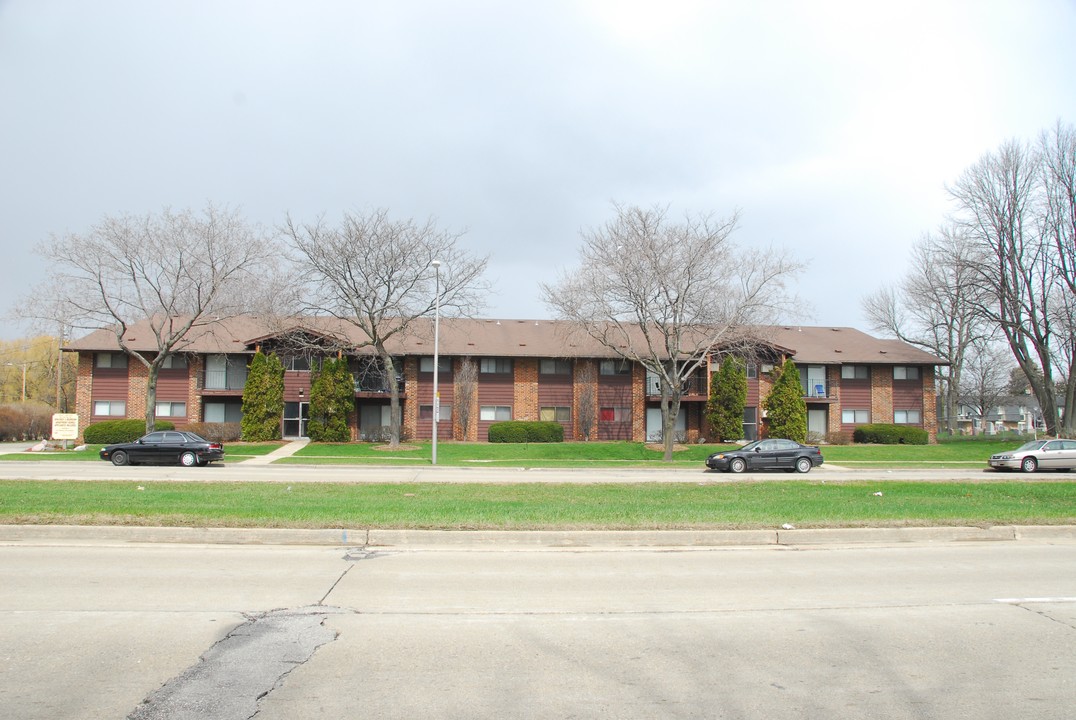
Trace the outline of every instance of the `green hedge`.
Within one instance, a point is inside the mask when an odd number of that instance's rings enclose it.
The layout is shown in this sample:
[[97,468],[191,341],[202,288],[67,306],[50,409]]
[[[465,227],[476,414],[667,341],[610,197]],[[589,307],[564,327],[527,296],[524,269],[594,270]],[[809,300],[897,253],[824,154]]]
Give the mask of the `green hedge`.
[[888,444],[905,444],[926,445],[929,441],[928,432],[923,428],[905,425],[883,424],[874,424],[857,427],[853,434],[853,440],[857,443]]
[[564,438],[564,431],[563,426],[556,422],[548,421],[508,421],[491,424],[488,433],[488,441],[494,443],[540,443],[563,442]]
[[[84,441],[89,444],[108,444],[132,442],[145,434],[146,422],[142,418],[104,421],[87,426],[83,434]],[[158,420],[156,424],[156,430],[171,430],[175,427],[173,422]]]

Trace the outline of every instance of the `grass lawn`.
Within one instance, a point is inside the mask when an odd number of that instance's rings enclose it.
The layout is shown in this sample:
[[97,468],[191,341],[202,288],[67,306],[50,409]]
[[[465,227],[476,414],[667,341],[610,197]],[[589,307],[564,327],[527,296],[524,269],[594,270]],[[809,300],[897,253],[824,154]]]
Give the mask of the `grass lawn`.
[[[562,443],[546,444],[507,444],[442,442],[438,446],[438,464],[460,466],[476,465],[524,467],[643,467],[662,463],[663,452],[658,446],[629,442]],[[985,466],[990,454],[1019,446],[1020,440],[951,442],[932,445],[877,445],[823,446],[822,451],[827,463],[857,467],[936,467]],[[310,444],[293,456],[277,462],[301,464],[347,464],[430,465],[431,445],[427,442],[410,442],[393,449],[383,444],[356,443],[352,444]],[[733,446],[705,444],[682,446],[674,453],[673,466],[701,466],[708,454]]]
[[834,527],[1029,524],[1076,524],[1076,482],[936,483],[880,482],[826,484],[819,482],[633,484],[629,485],[515,484],[498,485],[416,484],[359,485],[308,483],[285,484],[144,482],[0,481],[0,523],[33,524],[89,524],[242,527],[498,529],[724,529],[775,528],[787,522],[800,527]]

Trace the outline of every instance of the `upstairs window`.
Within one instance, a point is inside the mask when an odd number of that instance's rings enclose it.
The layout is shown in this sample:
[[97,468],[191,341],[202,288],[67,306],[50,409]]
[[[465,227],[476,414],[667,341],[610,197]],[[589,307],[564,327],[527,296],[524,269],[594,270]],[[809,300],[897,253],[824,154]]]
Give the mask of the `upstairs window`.
[[498,358],[482,358],[480,361],[480,373],[487,374],[510,374],[512,371],[512,362],[510,359]]
[[920,368],[916,366],[894,366],[893,371],[893,378],[896,380],[916,380],[920,379]]
[[185,355],[171,355],[165,358],[161,366],[161,369],[187,369],[188,365],[187,358]]
[[842,365],[841,370],[841,378],[845,380],[869,380],[869,368],[865,365]]
[[[426,373],[432,374],[434,369],[434,357],[422,357],[419,361],[419,372]],[[450,357],[438,356],[437,363],[439,373],[447,373],[452,371],[452,360]]]
[[616,375],[628,375],[631,371],[630,363],[626,360],[620,359],[618,360],[603,360],[600,362],[599,371],[601,375],[611,376]]
[[544,359],[539,361],[539,373],[546,375],[570,375],[572,370],[571,362],[566,360],[560,360]]
[[103,352],[95,354],[95,366],[98,368],[110,368],[119,369],[128,367],[128,359],[126,353],[116,352]]

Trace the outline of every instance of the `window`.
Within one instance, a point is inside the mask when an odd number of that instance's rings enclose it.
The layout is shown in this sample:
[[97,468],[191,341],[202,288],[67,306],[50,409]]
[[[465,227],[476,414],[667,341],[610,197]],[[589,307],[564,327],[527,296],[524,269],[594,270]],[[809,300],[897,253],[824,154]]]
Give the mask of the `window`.
[[919,410],[894,410],[894,424],[919,424],[921,416]]
[[113,416],[124,417],[126,414],[126,401],[94,401],[93,416]]
[[161,417],[186,417],[186,402],[157,402],[155,409],[156,416]]
[[896,380],[918,380],[920,377],[920,368],[916,366],[894,366],[893,371],[893,378]]
[[571,408],[566,406],[559,407],[544,407],[540,408],[540,421],[551,421],[563,423],[571,422]]
[[286,371],[309,371],[311,366],[309,357],[294,356],[282,358],[282,363]]
[[602,407],[599,413],[599,422],[627,422],[631,420],[631,411],[629,407]]
[[512,372],[512,362],[510,359],[496,358],[484,358],[480,360],[480,373],[489,374],[507,374]]
[[547,375],[569,375],[572,369],[571,362],[566,360],[539,360],[539,373]]
[[746,366],[746,377],[749,379],[758,378],[758,364],[753,362],[749,362]]
[[609,376],[616,375],[625,375],[630,374],[631,370],[630,363],[626,360],[621,359],[619,360],[601,360],[599,368],[600,374]]
[[112,352],[114,353],[96,353],[95,358],[96,368],[125,368],[128,366],[127,357],[125,353]]
[[[438,422],[449,422],[452,418],[452,404],[441,404],[439,408],[439,413]],[[419,409],[419,420],[433,421],[433,405],[422,405]]]
[[[434,357],[421,357],[419,363],[419,372],[433,374],[434,364]],[[452,371],[452,360],[450,357],[438,356],[438,360],[437,364],[439,373],[447,373]]]
[[222,355],[210,355],[206,357],[205,384],[205,389],[242,389],[246,382],[248,371],[245,357],[241,357]]
[[204,406],[204,421],[208,423],[241,422],[242,418],[242,405],[238,402],[206,402]]
[[865,365],[843,365],[841,368],[841,378],[848,380],[865,380],[869,379],[869,368]]
[[479,419],[482,421],[506,421],[512,419],[511,406],[482,406],[480,409],[480,415]]
[[161,369],[186,369],[188,366],[187,357],[184,355],[171,355],[165,358],[161,366]]
[[842,423],[847,424],[863,424],[869,422],[869,410],[863,409],[844,409],[842,412]]

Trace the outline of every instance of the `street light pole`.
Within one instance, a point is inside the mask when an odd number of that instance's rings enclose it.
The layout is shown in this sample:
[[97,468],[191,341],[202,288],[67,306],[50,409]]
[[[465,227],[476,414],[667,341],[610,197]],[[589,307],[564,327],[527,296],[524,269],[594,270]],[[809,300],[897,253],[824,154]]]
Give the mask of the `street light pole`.
[[435,272],[435,308],[434,341],[433,378],[433,413],[432,436],[432,465],[437,465],[438,422],[440,409],[439,404],[439,303],[440,296],[439,281],[439,269],[442,262],[435,258],[432,262]]
[[[24,362],[21,363],[22,375],[22,380],[21,395],[22,403],[25,403],[26,399],[26,380],[28,363]],[[9,362],[4,365],[10,367],[14,367],[18,364]]]

